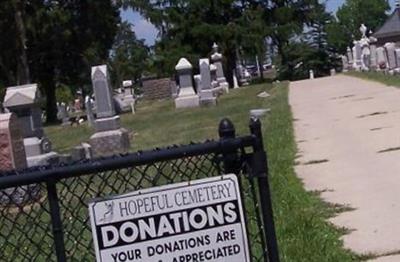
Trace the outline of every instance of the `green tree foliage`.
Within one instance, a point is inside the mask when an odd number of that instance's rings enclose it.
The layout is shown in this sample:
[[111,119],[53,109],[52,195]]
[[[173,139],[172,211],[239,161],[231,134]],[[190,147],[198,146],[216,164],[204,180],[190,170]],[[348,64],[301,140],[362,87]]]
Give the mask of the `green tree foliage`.
[[127,22],[120,23],[120,25],[114,41],[114,42],[110,57],[110,61],[111,67],[115,82],[116,82],[115,86],[119,86],[123,80],[138,80],[146,69],[146,60],[148,59],[149,51],[148,47],[145,45],[144,40],[138,40],[133,30],[133,25]]
[[[228,80],[232,80],[230,76],[232,71],[235,67],[236,55],[236,51],[243,42],[244,38],[251,37],[253,41],[248,40],[245,46],[254,45],[254,33],[261,28],[260,24],[253,23],[254,19],[257,19],[256,8],[250,13],[250,8],[255,8],[247,1],[225,0],[221,1],[209,0],[163,0],[155,1],[133,0],[124,1],[126,7],[129,6],[140,12],[154,24],[158,29],[160,33],[159,41],[155,44],[154,51],[155,55],[152,60],[152,65],[158,75],[170,75],[174,73],[174,68],[178,60],[182,57],[188,58],[196,69],[198,59],[206,56],[210,54],[213,43],[217,42],[221,48],[226,59],[226,65]],[[256,39],[263,39],[262,34]],[[247,15],[243,16],[244,11],[247,11]],[[253,46],[252,49],[256,50],[257,48]]]
[[384,23],[387,18],[387,12],[391,9],[388,0],[347,0],[338,10],[336,15],[338,19],[330,25],[327,30],[329,34],[328,39],[331,45],[335,47],[340,53],[344,53],[347,46],[351,45],[353,39],[359,39],[361,35],[359,28],[361,24],[365,24],[371,31],[376,31]]
[[[56,87],[63,84],[75,89],[80,88],[90,83],[90,69],[92,65],[106,62],[112,45],[119,21],[119,6],[111,0],[98,1],[94,0],[68,1],[26,0],[2,0],[0,14],[5,15],[0,18],[0,29],[11,37],[0,40],[0,75],[4,86],[19,84],[24,76],[22,69],[24,65],[23,54],[25,50],[29,67],[30,81],[39,83],[46,99],[47,122],[56,122]],[[19,20],[17,14],[21,15]]]

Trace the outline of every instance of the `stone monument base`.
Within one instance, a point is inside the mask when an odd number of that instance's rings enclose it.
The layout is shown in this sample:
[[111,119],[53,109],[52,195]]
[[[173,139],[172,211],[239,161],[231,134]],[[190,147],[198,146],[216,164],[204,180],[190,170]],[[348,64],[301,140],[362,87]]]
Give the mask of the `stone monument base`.
[[91,146],[94,157],[98,157],[111,156],[116,154],[127,153],[129,149],[130,145],[129,138],[129,134],[127,130],[123,128],[119,128],[121,129],[98,132],[91,136],[89,143]]
[[59,155],[55,152],[48,152],[50,153],[41,154],[34,156],[27,157],[27,163],[28,167],[41,166],[43,166],[53,164],[57,164],[59,161]]
[[175,104],[176,108],[184,108],[199,107],[200,104],[198,95],[190,95],[192,96],[187,96],[179,97],[175,99]]
[[200,91],[200,105],[203,106],[214,106],[217,104],[217,100],[216,95],[212,89],[208,89],[210,90],[204,90]]

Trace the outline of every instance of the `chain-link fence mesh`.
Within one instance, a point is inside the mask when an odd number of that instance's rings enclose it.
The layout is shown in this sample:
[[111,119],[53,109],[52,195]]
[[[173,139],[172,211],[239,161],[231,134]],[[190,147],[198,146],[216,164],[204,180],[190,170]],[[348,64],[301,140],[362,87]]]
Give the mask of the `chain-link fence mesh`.
[[[211,153],[192,157],[188,157],[119,169],[62,179],[57,182],[56,186],[59,199],[60,213],[64,235],[64,242],[67,261],[94,261],[95,257],[88,211],[88,203],[90,199],[122,194],[141,189],[220,175],[224,174],[222,155]],[[29,186],[23,186],[2,191],[0,207],[0,239],[1,261],[56,261],[55,250],[47,192],[45,183]],[[265,248],[258,195],[258,185],[247,173],[248,167],[246,155],[242,149],[238,159],[240,168],[238,175],[240,183],[252,261],[265,261],[264,252]]]

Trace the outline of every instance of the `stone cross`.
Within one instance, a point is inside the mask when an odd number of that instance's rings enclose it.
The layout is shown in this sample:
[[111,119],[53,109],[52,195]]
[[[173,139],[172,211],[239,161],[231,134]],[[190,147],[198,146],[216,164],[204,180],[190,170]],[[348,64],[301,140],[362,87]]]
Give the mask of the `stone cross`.
[[102,118],[111,117],[116,114],[114,104],[112,91],[111,87],[108,73],[106,65],[96,66],[92,67],[91,75],[95,98],[97,118]]
[[3,114],[0,114],[0,171],[7,171],[15,169],[18,170],[26,168],[27,164],[25,151],[21,129],[17,117],[14,113],[7,113]]

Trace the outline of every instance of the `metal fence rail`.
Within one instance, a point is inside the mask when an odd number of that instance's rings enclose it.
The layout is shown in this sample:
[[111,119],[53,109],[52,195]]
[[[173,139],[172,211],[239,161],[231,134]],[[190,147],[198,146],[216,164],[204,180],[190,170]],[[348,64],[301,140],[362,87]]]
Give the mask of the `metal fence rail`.
[[126,193],[140,189],[231,173],[236,174],[239,178],[247,228],[249,245],[252,261],[279,261],[272,212],[268,180],[267,162],[262,140],[260,120],[252,119],[250,125],[251,136],[235,137],[235,131],[231,122],[225,118],[219,125],[220,140],[188,145],[171,147],[121,156],[90,161],[67,166],[49,167],[18,173],[12,173],[0,177],[0,248],[3,261],[95,261],[87,204],[90,199]]

